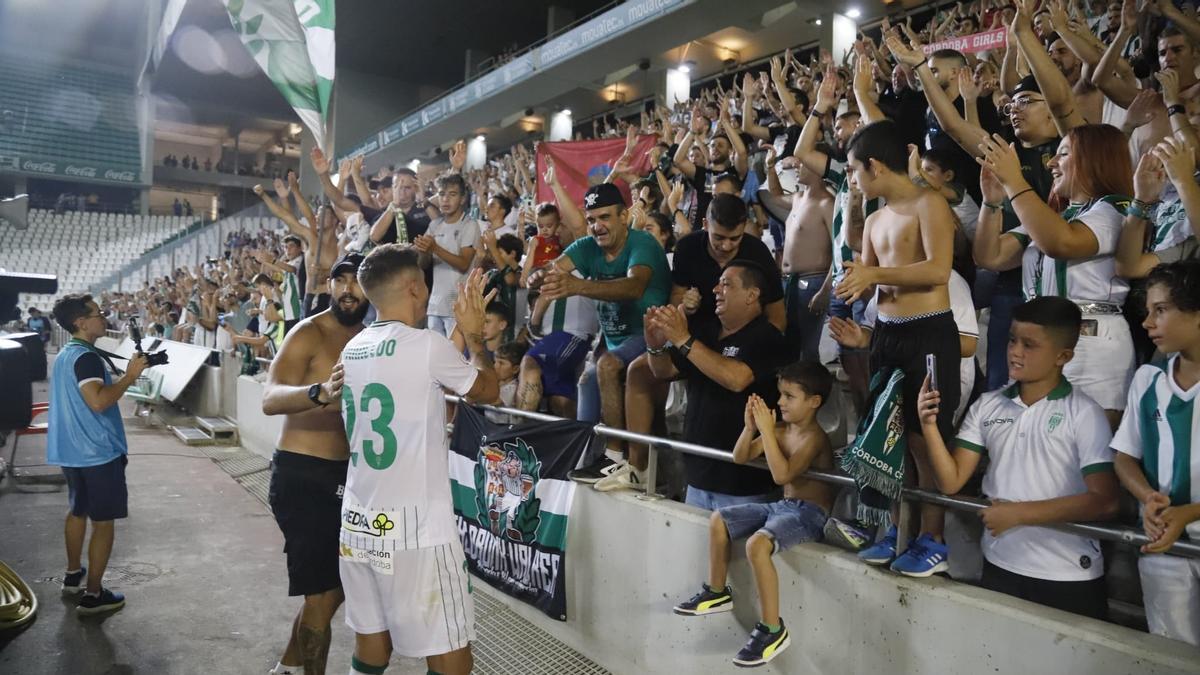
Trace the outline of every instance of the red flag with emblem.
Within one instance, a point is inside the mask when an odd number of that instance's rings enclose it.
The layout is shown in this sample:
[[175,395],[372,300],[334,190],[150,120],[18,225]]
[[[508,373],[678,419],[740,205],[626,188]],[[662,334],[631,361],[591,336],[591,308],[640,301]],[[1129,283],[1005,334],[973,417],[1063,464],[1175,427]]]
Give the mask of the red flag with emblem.
[[[577,205],[582,208],[582,198],[588,187],[603,182],[618,159],[624,152],[626,140],[622,138],[579,141],[543,142],[538,144],[536,152],[537,180],[537,201],[555,201],[551,187],[543,179],[547,167],[546,156],[553,157],[558,180]],[[649,151],[657,143],[657,137],[652,135],[640,135],[633,150],[630,165],[632,173],[643,175],[649,173]],[[614,182],[625,196],[626,202],[630,204],[630,188],[622,181]]]

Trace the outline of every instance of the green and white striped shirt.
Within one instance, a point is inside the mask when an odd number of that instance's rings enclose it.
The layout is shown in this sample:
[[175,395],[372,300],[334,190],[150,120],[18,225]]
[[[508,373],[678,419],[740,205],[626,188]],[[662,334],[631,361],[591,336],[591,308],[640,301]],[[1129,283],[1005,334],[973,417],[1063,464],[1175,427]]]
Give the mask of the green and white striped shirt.
[[1016,238],[1025,248],[1022,260],[1022,285],[1026,300],[1044,296],[1062,297],[1078,302],[1092,302],[1122,305],[1129,290],[1128,283],[1117,275],[1115,269],[1115,252],[1129,198],[1111,195],[1088,202],[1071,205],[1061,213],[1064,221],[1081,223],[1092,231],[1098,242],[1098,251],[1093,257],[1074,259],[1059,259],[1048,256],[1038,248],[1022,225],[1006,233]]
[[[1184,392],[1174,379],[1180,357],[1176,355],[1164,364],[1149,364],[1141,366],[1136,372],[1129,390],[1126,410],[1112,443],[1114,449],[1140,461],[1148,483],[1157,490],[1167,495],[1174,506],[1200,503],[1200,456],[1193,454],[1193,448],[1200,447],[1200,417],[1197,413],[1196,403],[1200,389],[1199,383]],[[1200,541],[1200,520],[1187,526],[1187,537]]]
[[284,321],[293,321],[303,318],[302,304],[303,290],[300,286],[299,271],[304,266],[304,257],[302,255],[290,260],[287,264],[296,268],[298,273],[285,273],[281,288]]

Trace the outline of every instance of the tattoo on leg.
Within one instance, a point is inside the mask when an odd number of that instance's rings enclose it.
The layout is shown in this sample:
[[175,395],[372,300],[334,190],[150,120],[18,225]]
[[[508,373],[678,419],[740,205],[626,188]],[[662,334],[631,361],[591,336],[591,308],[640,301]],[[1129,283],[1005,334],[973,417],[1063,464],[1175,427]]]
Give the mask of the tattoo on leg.
[[324,675],[331,638],[331,631],[329,627],[319,628],[301,624],[298,633],[300,654],[306,675]]
[[535,411],[542,397],[542,385],[539,379],[526,382],[522,387],[519,398],[519,407],[524,410],[531,411]]

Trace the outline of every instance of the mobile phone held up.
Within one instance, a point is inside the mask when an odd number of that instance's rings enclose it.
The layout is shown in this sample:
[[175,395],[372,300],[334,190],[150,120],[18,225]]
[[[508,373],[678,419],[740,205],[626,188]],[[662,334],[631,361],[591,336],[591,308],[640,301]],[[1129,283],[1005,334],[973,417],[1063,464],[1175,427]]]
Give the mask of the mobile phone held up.
[[937,375],[937,356],[934,354],[927,354],[925,358],[926,362],[926,370],[929,383],[929,391],[938,391],[939,389]]

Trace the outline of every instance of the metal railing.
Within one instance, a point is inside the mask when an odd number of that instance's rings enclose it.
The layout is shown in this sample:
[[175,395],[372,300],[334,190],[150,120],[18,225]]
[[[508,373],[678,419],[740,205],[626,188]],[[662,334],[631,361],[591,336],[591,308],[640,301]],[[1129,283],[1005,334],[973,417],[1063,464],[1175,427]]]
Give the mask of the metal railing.
[[[656,494],[658,452],[665,449],[734,464],[732,452],[683,441],[637,433],[598,424],[592,430],[599,436],[645,444],[648,450],[645,494],[638,497],[649,499],[659,499],[663,496]],[[907,519],[907,507],[912,502],[928,503],[967,513],[977,514],[991,504],[987,500],[956,495],[945,495],[934,491],[904,487],[901,492],[900,500],[901,514],[897,520],[898,540],[902,545],[908,538],[903,530]],[[1150,539],[1138,528],[1095,523],[1058,523],[1040,526],[1072,534],[1135,546],[1151,543]],[[445,394],[446,402],[460,403],[495,412],[538,421],[561,421],[565,419],[552,415],[499,406],[475,404],[455,395]],[[854,480],[849,476],[839,472],[810,469],[803,475],[807,478],[844,487],[855,486]],[[1168,551],[1179,556],[1200,558],[1200,542],[1179,540]],[[759,459],[749,463],[767,469],[766,464]]]

